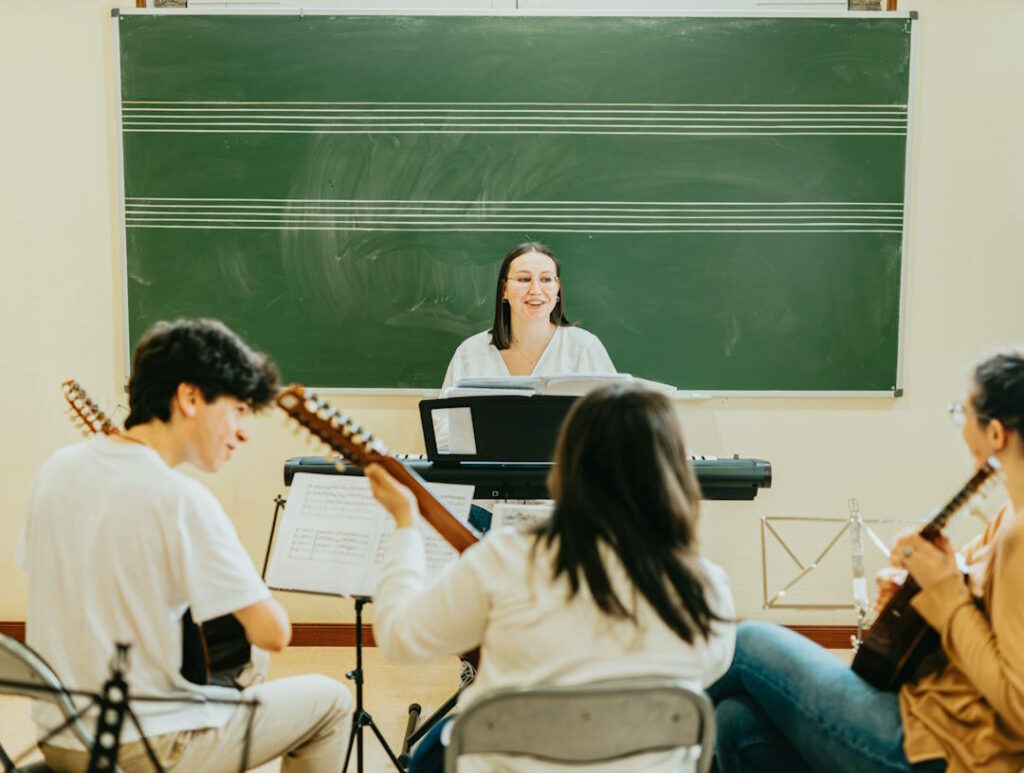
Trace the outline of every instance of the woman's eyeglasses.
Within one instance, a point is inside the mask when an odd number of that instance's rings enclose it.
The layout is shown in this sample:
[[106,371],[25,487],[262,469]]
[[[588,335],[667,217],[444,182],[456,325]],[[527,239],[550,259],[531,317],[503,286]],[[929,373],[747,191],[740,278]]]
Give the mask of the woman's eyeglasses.
[[962,402],[958,401],[949,404],[948,411],[953,424],[959,427],[963,427],[966,423],[967,418],[964,406]]
[[[949,404],[947,409],[954,424],[959,427],[963,427],[967,421],[967,414],[963,402],[959,401]],[[983,425],[988,423],[992,417],[978,413],[976,417],[977,421]]]

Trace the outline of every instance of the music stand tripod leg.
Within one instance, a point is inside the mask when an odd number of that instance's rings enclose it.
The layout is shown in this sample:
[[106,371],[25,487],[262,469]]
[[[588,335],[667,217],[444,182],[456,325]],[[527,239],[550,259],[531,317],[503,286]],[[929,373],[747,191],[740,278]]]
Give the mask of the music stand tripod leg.
[[356,686],[356,704],[350,736],[343,764],[342,771],[347,771],[354,741],[356,746],[357,769],[358,773],[364,773],[363,738],[363,729],[368,726],[373,731],[384,750],[398,771],[403,772],[405,769],[391,749],[371,716],[363,707],[362,635],[362,607],[370,602],[370,598],[355,596],[356,625],[356,668],[346,674],[346,677],[354,681]]

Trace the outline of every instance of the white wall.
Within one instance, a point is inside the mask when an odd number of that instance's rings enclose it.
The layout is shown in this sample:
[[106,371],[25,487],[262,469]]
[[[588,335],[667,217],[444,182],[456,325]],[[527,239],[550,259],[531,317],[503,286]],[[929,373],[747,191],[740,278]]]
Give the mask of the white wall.
[[[752,455],[773,461],[775,485],[752,503],[707,503],[701,532],[706,552],[730,571],[740,613],[791,622],[852,623],[851,612],[761,610],[762,578],[759,518],[780,515],[845,515],[847,497],[858,496],[865,517],[920,517],[955,489],[969,471],[969,461],[943,408],[961,393],[966,366],[990,346],[1024,340],[1024,259],[1017,231],[1024,204],[1024,145],[1020,140],[1024,98],[1018,36],[1024,25],[1024,4],[1011,0],[985,2],[983,11],[955,0],[932,0],[921,5],[914,122],[904,384],[907,395],[899,400],[719,400],[679,404],[692,452]],[[108,408],[121,397],[121,297],[112,44],[108,0],[5,0],[0,6],[0,106],[0,207],[4,214],[0,243],[7,295],[0,307],[4,363],[0,479],[0,621],[24,617],[24,582],[10,561],[34,470],[56,448],[76,438],[63,414],[59,381],[74,375]],[[275,493],[282,492],[281,471],[284,458],[310,452],[274,415],[257,421],[253,440],[210,484],[233,517],[248,549],[261,562]],[[398,450],[420,449],[415,397],[347,397],[344,406]],[[802,600],[836,602],[847,600],[849,571],[843,539],[815,574]],[[351,620],[350,605],[294,595],[281,595],[297,621]],[[802,524],[790,536],[809,557],[827,537],[819,526]],[[770,554],[773,589],[785,580],[781,553]]]

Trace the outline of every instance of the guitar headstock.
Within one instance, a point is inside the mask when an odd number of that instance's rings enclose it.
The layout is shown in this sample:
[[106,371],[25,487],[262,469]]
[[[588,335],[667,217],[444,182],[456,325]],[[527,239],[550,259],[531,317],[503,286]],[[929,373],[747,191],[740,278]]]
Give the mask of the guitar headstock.
[[119,431],[109,418],[96,404],[76,381],[69,379],[61,384],[64,396],[69,406],[69,412],[74,422],[82,431],[85,436],[101,433],[107,435],[118,435]]
[[361,467],[390,456],[387,447],[349,417],[300,385],[291,385],[282,390],[276,401],[278,406],[292,419],[305,428],[314,436],[351,462]]

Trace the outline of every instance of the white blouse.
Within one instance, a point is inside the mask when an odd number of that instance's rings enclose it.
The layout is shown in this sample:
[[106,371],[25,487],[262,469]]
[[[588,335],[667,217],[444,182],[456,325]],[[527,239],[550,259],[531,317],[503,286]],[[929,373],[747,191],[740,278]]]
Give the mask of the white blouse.
[[[521,530],[505,529],[490,534],[468,550],[431,585],[425,583],[425,552],[422,537],[415,528],[396,529],[374,598],[374,636],[386,659],[420,663],[445,655],[481,648],[480,668],[475,681],[460,694],[460,706],[499,687],[545,684],[580,684],[615,678],[656,676],[680,679],[702,689],[710,685],[728,669],[735,646],[735,626],[729,622],[715,623],[708,641],[698,637],[689,645],[662,621],[652,607],[638,594],[615,553],[604,545],[601,552],[611,586],[624,604],[635,607],[637,622],[608,616],[597,608],[584,582],[576,595],[569,599],[567,578],[552,579],[553,551],[542,542],[534,548],[534,536]],[[704,558],[700,561],[708,581],[708,603],[722,618],[733,619],[734,609],[728,577],[722,569]],[[614,764],[613,771],[661,769],[674,756],[646,757]],[[680,770],[677,757],[667,768]],[[541,769],[545,766],[529,765],[516,769]]]
[[[616,370],[605,348],[597,336],[579,327],[558,326],[531,374],[535,376],[568,375],[615,374]],[[466,378],[508,378],[510,373],[499,351],[491,342],[490,332],[484,331],[468,338],[457,348],[448,367],[441,391],[454,385],[458,380]]]

